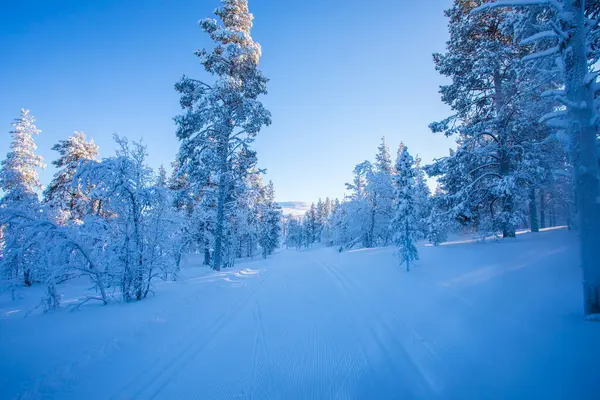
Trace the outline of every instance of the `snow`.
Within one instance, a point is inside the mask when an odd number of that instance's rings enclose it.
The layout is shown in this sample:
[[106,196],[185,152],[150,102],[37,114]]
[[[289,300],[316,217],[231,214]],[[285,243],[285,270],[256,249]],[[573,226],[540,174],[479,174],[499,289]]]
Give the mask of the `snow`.
[[[485,243],[457,243],[436,247],[420,246],[420,259],[409,274],[399,267],[393,246],[340,253],[328,247],[306,251],[284,250],[265,260],[248,260],[219,273],[200,266],[195,258],[188,259],[179,282],[161,284],[157,295],[136,303],[103,305],[88,303],[72,313],[64,309],[45,314],[38,310],[23,318],[24,311],[36,302],[35,287],[19,292],[22,298],[13,303],[5,294],[0,299],[0,398],[123,399],[231,399],[436,398],[597,398],[600,349],[600,324],[585,321],[582,314],[581,273],[578,264],[576,234],[560,228],[535,234],[523,233],[514,239]],[[84,294],[84,282],[72,282],[58,288],[72,299]]]

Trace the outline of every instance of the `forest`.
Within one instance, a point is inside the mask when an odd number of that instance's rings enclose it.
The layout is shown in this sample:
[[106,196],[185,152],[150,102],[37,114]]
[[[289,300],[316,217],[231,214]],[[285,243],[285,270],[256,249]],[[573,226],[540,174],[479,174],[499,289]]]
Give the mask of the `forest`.
[[[410,121],[391,115],[398,129],[382,136],[378,130],[364,161],[342,151],[342,140],[363,151],[358,120],[379,118],[362,111],[365,103],[374,101],[343,68],[367,54],[344,29],[366,36],[379,20],[364,18],[356,1],[343,10],[362,22],[361,27],[337,16],[337,4],[325,2],[318,11],[296,4],[255,0],[256,22],[246,0],[212,0],[193,4],[212,17],[199,20],[200,48],[188,57],[197,63],[181,77],[166,75],[177,111],[167,114],[178,149],[161,164],[151,157],[147,140],[113,134],[113,149],[103,152],[85,126],[72,126],[72,133],[45,132],[43,115],[17,105],[7,153],[0,165],[0,398],[129,399],[163,398],[242,399],[554,398],[597,399],[598,381],[600,296],[600,0],[447,0],[448,39],[442,52],[427,51],[428,64],[442,83],[436,96],[447,113],[427,111],[427,137],[415,138],[404,126]],[[301,115],[316,131],[305,155],[297,137],[279,130],[288,155],[300,152],[302,162],[264,166],[265,152],[257,145],[273,125],[302,102],[312,104],[320,80],[339,79],[356,96],[366,95],[359,112],[345,109],[345,118],[358,125],[352,133],[341,128],[326,160],[317,160],[316,151],[335,124],[313,127],[312,115]],[[303,41],[313,58],[329,56],[340,69],[319,72],[314,86],[275,75],[280,65],[253,37],[282,36],[280,46],[300,69],[314,66],[289,38]],[[105,2],[131,11],[140,27],[145,16],[186,17],[192,6],[149,3],[146,8],[126,2]],[[320,192],[330,184],[334,164],[350,160],[343,197]],[[294,213],[277,193],[296,185],[307,192],[309,208]],[[390,2],[375,15],[407,11],[401,22],[416,18],[415,4]],[[168,68],[172,28],[149,23],[169,43],[153,60]],[[75,16],[122,15],[95,3],[75,2],[86,9]],[[451,139],[453,146],[432,158],[420,152],[434,140]],[[277,81],[299,104],[279,104],[268,91]],[[410,66],[392,64],[390,79],[406,79]],[[330,37],[308,36],[324,17]],[[304,177],[310,163],[318,164],[319,176]],[[286,179],[269,179],[277,168],[287,169]],[[414,92],[393,94],[407,106]],[[146,41],[153,50],[161,48],[158,36]],[[416,22],[417,31],[415,37],[432,27]],[[312,51],[318,39],[328,52]],[[116,23],[114,37],[127,40]],[[376,67],[388,58],[368,61]],[[416,62],[408,52],[402,62]],[[52,142],[50,154],[40,144]],[[120,117],[106,112],[104,120]],[[71,123],[71,115],[57,117]]]
[[[270,125],[271,115],[259,99],[267,93],[268,80],[258,67],[262,49],[249,33],[253,22],[245,1],[226,0],[216,13],[221,22],[207,18],[199,24],[216,46],[195,52],[214,81],[204,82],[185,76],[174,85],[180,94],[182,113],[174,118],[181,149],[172,162],[170,177],[162,165],[156,172],[147,165],[145,144],[115,135],[118,151],[112,156],[98,159],[98,147],[80,131],[54,145],[56,174],[44,189],[35,171],[46,166],[36,151],[35,136],[40,132],[30,111],[23,109],[13,124],[11,150],[2,162],[0,186],[3,192],[0,212],[2,289],[11,290],[18,285],[46,284],[48,310],[60,306],[56,285],[76,276],[87,275],[99,291],[96,299],[108,304],[110,298],[141,299],[153,290],[152,279],[176,279],[183,253],[204,253],[204,263],[217,270],[233,265],[236,258],[270,255],[281,243],[293,248],[308,247],[317,242],[343,250],[359,246],[367,248],[395,244],[400,250],[400,265],[418,259],[417,241],[425,239],[437,246],[446,240],[448,232],[470,231],[482,237],[514,238],[517,228],[527,228],[534,232],[546,227],[565,225],[580,232],[586,314],[600,313],[600,271],[596,249],[600,246],[598,113],[599,4],[593,1],[458,1],[446,12],[451,36],[445,53],[432,55],[436,70],[451,81],[440,88],[441,100],[452,108],[452,114],[430,124],[431,131],[456,138],[456,148],[427,166],[402,143],[394,163],[384,137],[373,161],[358,163],[345,198],[320,200],[303,217],[283,216],[275,198],[274,185],[263,181],[252,142],[263,126]],[[426,177],[434,178],[438,185],[431,194]]]

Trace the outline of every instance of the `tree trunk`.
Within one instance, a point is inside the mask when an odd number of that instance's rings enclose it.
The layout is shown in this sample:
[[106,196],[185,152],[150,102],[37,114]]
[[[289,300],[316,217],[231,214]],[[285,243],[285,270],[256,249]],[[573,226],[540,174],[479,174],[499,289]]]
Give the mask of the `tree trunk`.
[[530,199],[529,206],[530,220],[530,224],[531,232],[539,232],[539,226],[537,214],[537,207],[536,190],[533,186],[530,190]]
[[575,174],[575,179],[579,216],[580,242],[580,251],[583,274],[584,312],[587,315],[600,313],[600,258],[597,253],[600,248],[600,204],[599,171],[597,157],[597,135],[593,108],[594,98],[593,89],[585,83],[588,72],[588,63],[586,49],[586,32],[584,12],[584,0],[571,0],[565,4],[566,11],[574,15],[572,34],[568,43],[571,47],[570,51],[564,51],[563,56],[566,67],[566,85],[567,98],[571,104],[583,105],[579,107],[568,107]]
[[217,209],[217,218],[215,230],[215,248],[213,260],[213,269],[220,272],[222,264],[222,247],[224,227],[225,207],[225,202],[227,198],[228,190],[227,183],[227,142],[226,142],[220,144],[219,155],[220,171],[218,188]]
[[[516,238],[516,228],[514,224],[511,219],[513,215],[514,211],[514,200],[512,194],[507,194],[509,195],[505,195],[503,206],[504,221],[502,221],[503,238]],[[503,150],[500,158],[500,172],[502,176],[508,175],[510,171],[510,163],[506,154]]]
[[[210,247],[210,243],[208,239],[205,239],[204,242],[204,262],[203,260],[204,265],[211,265],[211,258]],[[206,232],[206,227],[205,230]]]
[[[494,70],[494,97],[496,117],[498,124],[498,144],[499,148],[498,155],[500,176],[505,177],[511,173],[511,168],[509,156],[507,152],[506,134],[502,133],[501,130],[505,129],[502,125],[501,121],[503,114],[504,101],[503,96],[502,78],[499,70]],[[511,220],[514,213],[514,200],[512,194],[506,194],[503,200],[503,214],[502,229],[504,238],[512,238],[516,237],[516,228]]]
[[23,275],[24,279],[24,286],[28,287],[32,286],[31,271],[28,267],[25,267]]
[[372,208],[371,213],[371,219],[369,229],[368,237],[367,241],[368,243],[367,247],[369,248],[373,247],[374,243],[374,237],[375,217],[375,208]]
[[546,195],[544,191],[545,190],[540,189],[540,225],[541,229],[545,229],[546,227]]

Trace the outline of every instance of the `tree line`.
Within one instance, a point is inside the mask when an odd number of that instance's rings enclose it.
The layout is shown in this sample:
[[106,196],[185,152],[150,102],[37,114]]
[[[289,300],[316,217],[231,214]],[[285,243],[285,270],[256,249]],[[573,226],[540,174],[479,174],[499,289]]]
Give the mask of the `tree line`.
[[[496,235],[506,238],[515,238],[517,228],[528,226],[534,233],[549,225],[566,225],[579,230],[581,257],[584,280],[584,308],[586,314],[600,314],[600,190],[599,163],[600,155],[599,120],[600,2],[588,0],[454,0],[452,7],[446,11],[450,36],[445,52],[432,55],[435,67],[450,82],[440,87],[441,100],[453,110],[450,116],[430,124],[431,131],[456,138],[456,148],[427,166],[412,168],[410,158],[397,162],[391,174],[385,153],[381,148],[374,165],[367,161],[356,166],[354,182],[347,184],[350,194],[341,202],[337,202],[325,222],[317,215],[317,232],[327,232],[319,240],[345,248],[358,244],[367,247],[392,241],[399,246],[402,261],[407,263],[416,256],[415,241],[426,236],[433,243],[443,242],[448,231],[460,227],[470,229],[483,236]],[[301,243],[308,245],[314,241],[314,213],[310,213],[301,221],[289,220],[286,227],[287,243],[296,247]],[[422,186],[422,171],[439,182],[435,193],[429,196]]]
[[225,0],[215,12],[221,23],[209,18],[201,21],[200,26],[215,43],[213,50],[202,50],[195,52],[205,69],[214,77],[214,82],[204,83],[184,76],[174,87],[181,95],[182,114],[174,118],[181,146],[169,177],[162,164],[155,173],[147,162],[148,153],[145,144],[114,135],[117,151],[111,156],[98,160],[98,147],[80,131],[52,147],[58,154],[52,163],[57,169],[52,181],[42,190],[37,170],[46,167],[41,156],[37,155],[34,137],[40,133],[30,112],[24,109],[14,123],[10,150],[0,167],[0,187],[3,193],[0,204],[0,289],[15,291],[16,287],[44,284],[48,293],[43,302],[47,309],[59,307],[61,297],[56,285],[83,275],[92,282],[97,294],[83,300],[97,300],[106,304],[112,299],[141,300],[154,291],[154,279],[177,279],[182,256],[187,253],[204,253],[204,263],[217,270],[232,266],[237,258],[261,255],[266,258],[279,246],[281,230],[281,210],[276,201],[273,182],[264,183],[262,170],[257,167],[257,155],[251,145],[261,127],[270,123],[270,115],[257,98],[266,93],[267,80],[257,67],[261,51],[250,35],[253,16],[249,13],[246,1]]

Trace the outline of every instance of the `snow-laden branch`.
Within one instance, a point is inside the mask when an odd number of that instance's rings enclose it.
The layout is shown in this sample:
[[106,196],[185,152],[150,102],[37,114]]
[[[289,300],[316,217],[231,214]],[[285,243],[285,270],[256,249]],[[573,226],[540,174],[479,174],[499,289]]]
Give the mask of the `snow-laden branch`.
[[557,96],[564,96],[566,95],[566,91],[564,90],[548,90],[541,93],[543,94],[539,95],[543,98],[549,98]]
[[539,120],[540,123],[544,123],[550,120],[551,120],[568,116],[568,113],[565,111],[553,111],[542,116]]
[[559,37],[555,31],[542,31],[520,41],[520,45],[528,45],[536,42],[537,41],[544,39],[555,39]]
[[522,61],[525,62],[530,61],[560,53],[560,48],[559,46],[555,46],[545,50],[534,53],[526,56],[522,58]]
[[562,96],[554,96],[554,99],[564,105],[570,108],[578,110],[583,110],[587,108],[587,104],[583,101],[580,103],[576,103],[567,99],[566,97]]
[[499,1],[492,3],[487,3],[475,8],[470,12],[474,13],[478,13],[498,8],[516,7],[531,6],[547,6],[552,8],[560,13],[564,11],[564,8],[562,4],[555,0],[507,0],[503,1]]

